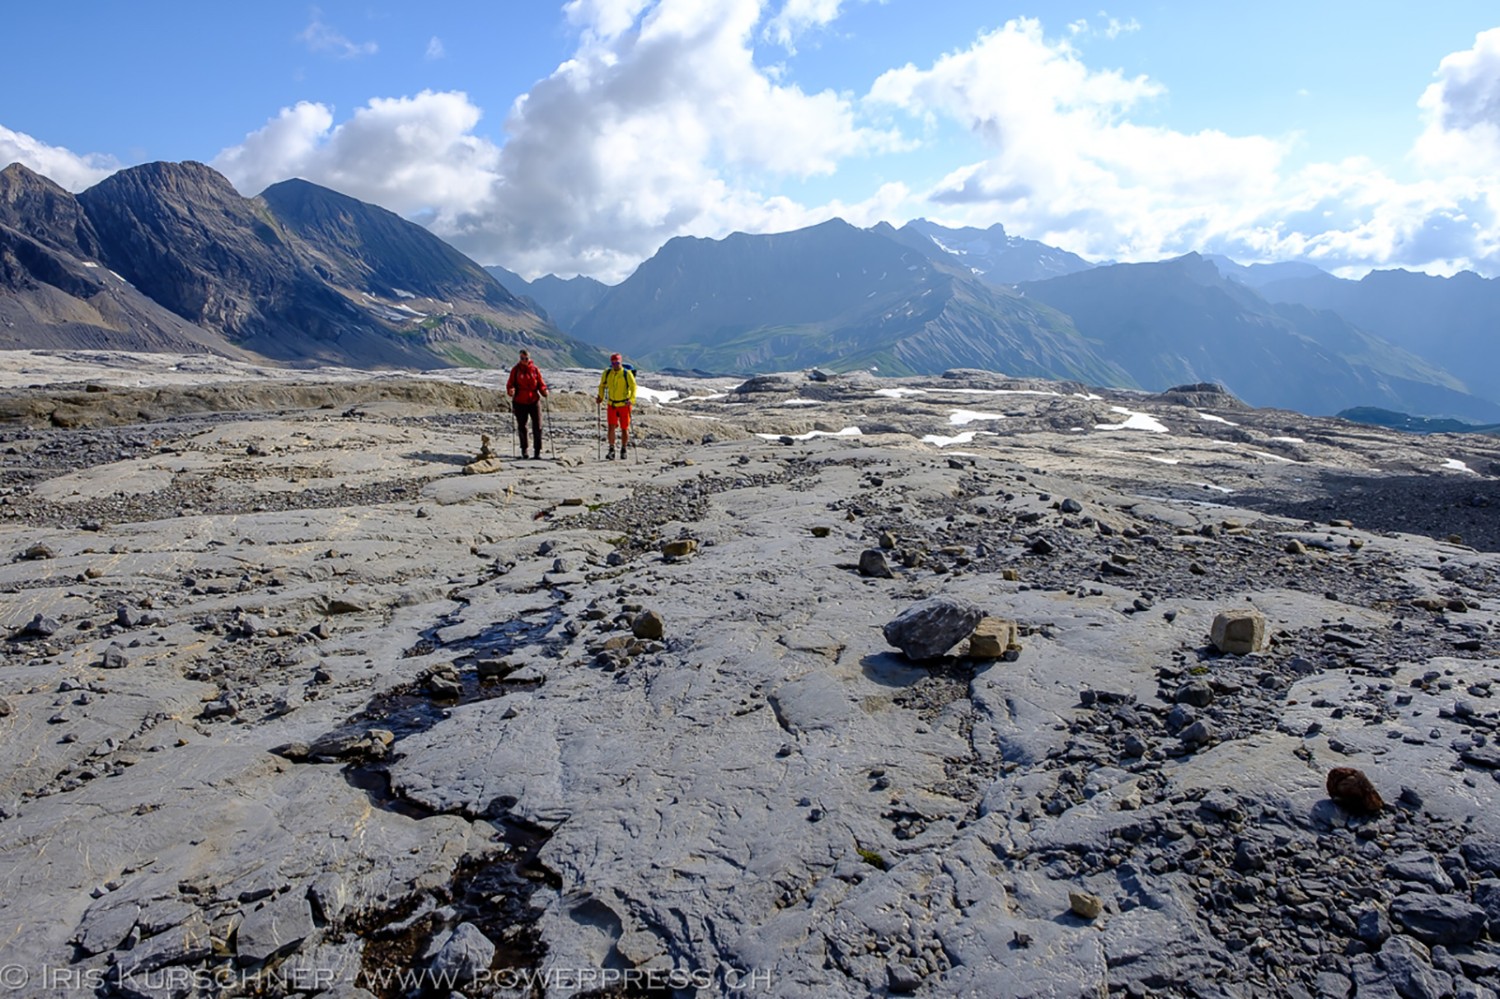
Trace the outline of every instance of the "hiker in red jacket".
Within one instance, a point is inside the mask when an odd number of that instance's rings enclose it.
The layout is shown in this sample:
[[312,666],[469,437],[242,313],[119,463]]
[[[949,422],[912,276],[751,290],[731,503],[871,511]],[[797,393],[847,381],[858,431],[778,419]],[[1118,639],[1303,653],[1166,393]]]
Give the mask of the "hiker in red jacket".
[[548,396],[548,389],[538,367],[531,361],[528,350],[522,349],[519,354],[519,362],[511,369],[506,386],[506,392],[511,399],[519,436],[522,460],[528,457],[526,424],[529,418],[532,424],[533,455],[537,459],[541,459],[542,437],[539,398]]

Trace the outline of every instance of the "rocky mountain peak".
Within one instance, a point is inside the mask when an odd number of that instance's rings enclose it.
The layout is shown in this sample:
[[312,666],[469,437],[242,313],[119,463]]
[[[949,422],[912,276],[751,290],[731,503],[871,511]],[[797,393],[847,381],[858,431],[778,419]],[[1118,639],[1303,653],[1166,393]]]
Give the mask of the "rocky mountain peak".
[[12,163],[0,171],[0,226],[7,226],[47,246],[68,251],[86,259],[97,258],[100,254],[98,239],[76,198],[56,183],[18,163]]

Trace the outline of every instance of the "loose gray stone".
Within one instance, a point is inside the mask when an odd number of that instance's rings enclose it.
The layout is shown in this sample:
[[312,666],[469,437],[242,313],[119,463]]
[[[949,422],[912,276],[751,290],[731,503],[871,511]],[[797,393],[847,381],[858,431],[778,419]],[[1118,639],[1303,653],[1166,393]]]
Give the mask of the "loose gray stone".
[[121,647],[117,644],[111,643],[104,651],[100,665],[104,669],[120,669],[125,668],[129,665],[129,661]]
[[1401,895],[1392,902],[1390,911],[1391,921],[1425,943],[1449,946],[1474,942],[1485,932],[1487,921],[1485,910],[1454,896],[1441,896],[1422,893]]
[[1319,999],[1348,999],[1354,987],[1353,981],[1346,976],[1335,972],[1324,971],[1317,974],[1315,981],[1315,985]]
[[878,549],[865,549],[860,556],[858,566],[859,574],[866,577],[893,578],[893,573],[882,551]]
[[459,925],[442,945],[432,962],[431,969],[435,978],[445,984],[464,985],[473,981],[482,973],[488,970],[496,951],[495,945],[472,923],[466,922]]
[[305,897],[288,893],[279,896],[246,913],[237,933],[237,953],[242,963],[260,964],[277,954],[294,949],[315,931],[310,905]]
[[1189,704],[1195,707],[1206,707],[1211,704],[1214,699],[1214,692],[1212,686],[1205,680],[1200,679],[1189,682],[1178,688],[1175,695],[1176,702]]
[[1390,922],[1384,910],[1380,907],[1371,905],[1359,910],[1355,913],[1358,938],[1372,948],[1377,948],[1389,938],[1392,932]]
[[887,971],[888,988],[892,994],[905,995],[914,993],[922,986],[923,978],[914,971],[908,965],[904,964],[892,964]]
[[1461,847],[1463,858],[1471,870],[1483,874],[1500,874],[1500,840],[1473,837],[1464,842]]
[[1500,879],[1490,878],[1477,882],[1473,887],[1472,897],[1474,902],[1486,912],[1490,936],[1500,940]]
[[121,946],[136,925],[141,909],[135,902],[106,897],[89,908],[80,924],[76,941],[78,947],[84,954],[92,956]]
[[[1453,994],[1451,977],[1431,966],[1428,955],[1413,941],[1398,935],[1387,940],[1377,956],[1377,963],[1385,972],[1388,983],[1402,999],[1442,999]],[[1360,995],[1366,991],[1361,987]]]
[[61,625],[56,619],[38,613],[16,633],[18,637],[50,637],[61,629]]
[[1188,748],[1196,748],[1206,745],[1215,739],[1216,735],[1214,726],[1207,719],[1200,719],[1193,722],[1181,731],[1180,738],[1184,746]]
[[1455,884],[1431,854],[1424,851],[1409,851],[1386,863],[1385,870],[1387,875],[1398,880],[1426,885],[1439,893],[1445,893],[1453,890]]
[[947,597],[934,597],[911,606],[883,627],[883,633],[888,643],[900,649],[907,658],[917,661],[938,657],[969,636],[984,615],[978,607],[963,600]]

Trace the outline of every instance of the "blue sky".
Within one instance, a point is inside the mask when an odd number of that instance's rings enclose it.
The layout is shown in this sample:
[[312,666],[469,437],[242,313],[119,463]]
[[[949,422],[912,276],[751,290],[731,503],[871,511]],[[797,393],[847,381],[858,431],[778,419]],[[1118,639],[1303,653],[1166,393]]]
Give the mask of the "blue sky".
[[16,160],[77,191],[120,167],[156,160],[202,160],[224,172],[245,196],[297,175],[416,219],[482,263],[499,263],[527,275],[584,273],[615,282],[672,236],[782,231],[840,216],[858,225],[925,217],[950,225],[1003,226],[1097,260],[1150,260],[1200,249],[1244,261],[1307,260],[1349,277],[1382,267],[1500,274],[1500,9],[1468,0],[1423,4],[1333,0],[1216,4],[1155,0],[1114,5],[907,0],[607,0],[403,3],[91,2],[60,10],[30,3],[6,12],[9,47],[0,73],[0,164]]

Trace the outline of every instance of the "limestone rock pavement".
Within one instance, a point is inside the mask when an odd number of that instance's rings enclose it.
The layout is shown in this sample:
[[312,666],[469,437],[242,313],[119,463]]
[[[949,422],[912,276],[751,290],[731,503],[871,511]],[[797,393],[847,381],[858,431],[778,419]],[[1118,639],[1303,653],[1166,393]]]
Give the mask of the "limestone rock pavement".
[[[1500,546],[1469,513],[1500,501],[1494,476],[1441,468],[1434,451],[1481,470],[1500,453],[1490,440],[1420,439],[1278,412],[1194,409],[1210,396],[1147,398],[969,372],[945,380],[783,375],[750,386],[648,378],[631,461],[599,461],[589,372],[548,372],[555,462],[493,458],[498,471],[464,474],[485,435],[509,433],[503,413],[391,400],[307,409],[180,416],[143,425],[0,428],[0,835],[0,963],[34,973],[35,995],[65,995],[43,969],[91,977],[103,995],[175,995],[167,968],[277,995],[564,994],[654,986],[700,995],[1493,995],[1500,991],[1496,608],[1500,608]],[[1327,796],[1335,767],[1358,768],[1385,800],[1374,814],[1355,814]],[[961,610],[940,637],[907,648],[902,614],[934,605]],[[1261,622],[1251,645],[1215,644],[1215,619]],[[1123,409],[1163,428],[1125,430]]]

